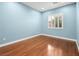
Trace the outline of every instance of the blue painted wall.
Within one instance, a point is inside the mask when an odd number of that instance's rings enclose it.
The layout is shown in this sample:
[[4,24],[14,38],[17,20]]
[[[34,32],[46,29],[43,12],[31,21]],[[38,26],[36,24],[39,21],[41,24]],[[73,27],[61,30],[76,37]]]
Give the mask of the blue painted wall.
[[77,8],[77,39],[79,42],[79,2],[76,4]]
[[[64,37],[76,39],[76,4],[71,4],[73,5],[68,5],[60,8],[54,9],[47,11],[42,14],[43,16],[43,21],[42,19],[43,27],[42,25],[43,30],[43,33],[54,35],[59,36],[63,36]],[[64,29],[48,29],[48,16],[52,14],[58,14],[59,13],[63,13],[64,15]]]
[[[41,22],[41,19],[40,21],[41,17],[41,13],[34,10],[20,3],[0,3],[0,44],[2,44],[17,40],[18,39],[24,38],[30,36],[37,34],[39,34],[41,31],[41,24],[40,26]],[[6,38],[6,40],[1,40],[4,38]]]
[[[2,44],[10,42],[23,38],[37,34],[42,33],[44,33],[58,36],[62,36],[70,38],[76,39],[76,35],[77,37],[76,33],[77,31],[79,32],[76,28],[76,8],[76,4],[74,4],[70,5],[55,9],[50,10],[43,13],[41,13],[37,11],[36,11],[31,8],[20,3],[0,3],[0,44]],[[56,29],[48,29],[48,16],[51,14],[56,14],[59,13],[63,13],[64,15],[64,29],[58,29],[60,30]],[[6,38],[6,40],[1,40],[4,38]],[[77,24],[78,26],[79,25],[79,23],[77,23]],[[77,26],[77,27],[79,30],[79,27]],[[78,4],[77,5],[79,8]],[[77,11],[79,10],[78,8]],[[78,19],[77,21],[79,22]]]

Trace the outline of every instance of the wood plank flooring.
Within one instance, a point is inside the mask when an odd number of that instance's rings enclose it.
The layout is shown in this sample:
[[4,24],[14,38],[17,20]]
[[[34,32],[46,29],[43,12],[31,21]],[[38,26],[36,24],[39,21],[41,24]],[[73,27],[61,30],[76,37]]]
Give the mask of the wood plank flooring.
[[78,50],[75,42],[67,40],[66,40],[55,38],[44,36],[40,36],[42,35],[35,37],[30,39],[19,42],[14,44],[3,47],[0,48],[0,56],[77,56],[78,54]]

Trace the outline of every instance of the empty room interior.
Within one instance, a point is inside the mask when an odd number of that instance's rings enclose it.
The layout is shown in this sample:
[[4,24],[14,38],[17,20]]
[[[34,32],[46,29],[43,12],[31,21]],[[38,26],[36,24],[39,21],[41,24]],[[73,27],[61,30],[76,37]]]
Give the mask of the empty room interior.
[[0,56],[79,56],[79,2],[0,2]]

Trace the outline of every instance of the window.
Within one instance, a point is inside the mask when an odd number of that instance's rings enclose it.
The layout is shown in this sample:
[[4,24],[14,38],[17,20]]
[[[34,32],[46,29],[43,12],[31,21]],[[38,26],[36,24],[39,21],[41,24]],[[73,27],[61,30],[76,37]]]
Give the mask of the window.
[[50,15],[48,18],[48,28],[51,29],[63,29],[63,14],[57,14],[55,15]]

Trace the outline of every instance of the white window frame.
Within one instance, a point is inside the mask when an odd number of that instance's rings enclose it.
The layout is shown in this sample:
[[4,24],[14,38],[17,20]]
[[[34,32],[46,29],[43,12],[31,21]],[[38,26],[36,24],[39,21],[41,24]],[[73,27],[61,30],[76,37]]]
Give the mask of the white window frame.
[[[64,15],[61,13],[60,14],[52,14],[52,15],[48,16],[48,29],[63,29],[64,25],[63,25],[63,20],[64,18],[63,18]],[[60,17],[61,15],[62,18],[61,21],[62,21],[62,27],[59,27],[59,18],[57,19],[57,24],[58,24],[56,28],[55,22],[56,20],[54,19],[54,20],[52,20],[52,17]],[[49,22],[52,24],[49,24]],[[53,21],[53,22],[52,22]],[[53,24],[52,23],[53,23]],[[49,26],[50,25],[50,26]]]

